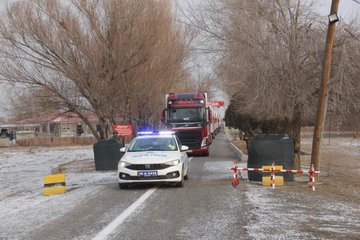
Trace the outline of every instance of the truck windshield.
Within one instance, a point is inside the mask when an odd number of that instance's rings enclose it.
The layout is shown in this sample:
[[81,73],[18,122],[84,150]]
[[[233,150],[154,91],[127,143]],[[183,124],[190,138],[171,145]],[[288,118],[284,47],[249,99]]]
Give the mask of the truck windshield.
[[169,122],[204,122],[205,120],[204,108],[174,108],[172,109],[168,109],[168,118]]

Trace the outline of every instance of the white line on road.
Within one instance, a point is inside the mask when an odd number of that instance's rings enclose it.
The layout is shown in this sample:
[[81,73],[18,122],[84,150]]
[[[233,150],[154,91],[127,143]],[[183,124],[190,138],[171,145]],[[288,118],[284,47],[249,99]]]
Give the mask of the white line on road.
[[93,240],[102,240],[107,238],[109,234],[111,234],[119,225],[123,223],[125,219],[131,215],[142,203],[156,191],[156,188],[151,188],[153,189],[150,189],[146,192],[135,202],[130,206],[121,214],[108,225],[93,238]]

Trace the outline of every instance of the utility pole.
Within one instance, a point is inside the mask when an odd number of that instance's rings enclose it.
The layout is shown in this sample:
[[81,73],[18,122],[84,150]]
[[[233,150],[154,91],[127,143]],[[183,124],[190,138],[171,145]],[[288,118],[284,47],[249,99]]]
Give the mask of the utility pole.
[[331,21],[330,16],[333,14],[337,14],[339,3],[340,0],[332,0],[331,8],[329,18],[329,21],[326,45],[324,61],[321,84],[320,88],[320,92],[317,109],[316,123],[314,131],[312,149],[311,162],[314,166],[314,170],[319,170],[320,146],[322,132],[324,123],[327,98],[329,90],[330,72],[331,64],[332,60],[333,46],[334,38],[336,27],[336,22],[339,20]]

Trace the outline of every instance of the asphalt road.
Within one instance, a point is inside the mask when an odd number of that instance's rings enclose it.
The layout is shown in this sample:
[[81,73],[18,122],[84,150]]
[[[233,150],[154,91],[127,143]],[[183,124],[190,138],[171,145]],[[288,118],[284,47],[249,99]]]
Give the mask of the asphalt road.
[[[226,136],[221,132],[212,144],[209,157],[193,157],[190,166],[189,177],[183,188],[164,186],[139,186],[124,190],[119,189],[115,171],[96,172],[92,171],[76,175],[76,171],[68,172],[68,191],[64,194],[46,197],[40,195],[41,188],[33,188],[37,184],[32,184],[27,191],[14,191],[22,189],[20,181],[34,181],[30,175],[40,164],[32,165],[32,161],[40,161],[42,154],[36,157],[32,154],[24,156],[35,157],[31,161],[27,161],[23,167],[12,167],[12,163],[4,160],[8,164],[2,172],[7,173],[6,168],[16,172],[4,176],[13,176],[15,183],[15,190],[11,190],[12,186],[3,184],[12,195],[2,200],[1,206],[9,208],[9,215],[1,208],[0,240],[11,239],[34,239],[38,240],[65,239],[97,239],[205,239],[243,239],[248,240],[276,239],[317,240],[360,239],[359,229],[360,225],[360,211],[356,201],[350,201],[339,192],[336,196],[326,194],[328,184],[319,182],[316,193],[308,189],[308,175],[297,176],[295,182],[287,182],[284,186],[275,188],[263,187],[261,182],[247,181],[246,173],[242,172],[243,178],[235,189],[231,185],[232,173],[229,169],[234,159],[239,160]],[[81,154],[88,154],[88,150],[74,154],[74,158],[85,159]],[[247,162],[238,164],[244,168]],[[12,198],[20,200],[16,204]],[[22,171],[20,175],[15,171]],[[33,200],[34,206],[30,206]]]
[[231,185],[232,173],[227,168],[231,166],[233,160],[239,158],[230,146],[229,139],[221,132],[212,144],[209,157],[193,157],[190,166],[189,179],[185,181],[185,186],[181,188],[166,186],[137,186],[124,190],[120,190],[117,184],[108,184],[99,187],[71,212],[34,230],[26,239],[240,239],[247,239],[245,226],[251,215],[247,210],[244,192],[241,186],[234,189]]

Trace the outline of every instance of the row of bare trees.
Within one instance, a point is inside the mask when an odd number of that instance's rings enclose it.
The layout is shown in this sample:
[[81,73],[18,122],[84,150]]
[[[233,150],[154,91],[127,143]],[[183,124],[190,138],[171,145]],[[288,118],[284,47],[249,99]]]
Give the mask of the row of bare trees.
[[[216,72],[223,85],[224,89],[231,98],[231,103],[226,113],[227,124],[232,127],[237,127],[250,134],[254,128],[262,128],[263,132],[274,133],[287,133],[293,135],[296,141],[297,165],[300,166],[299,154],[300,148],[300,134],[301,126],[314,122],[319,90],[326,36],[327,19],[319,16],[311,7],[308,2],[297,0],[279,0],[275,1],[259,0],[222,0],[213,2],[201,1],[198,7],[203,10],[201,14],[194,14],[192,7],[188,14],[187,23],[199,29],[202,34],[202,43],[207,44],[204,48],[206,52],[219,55],[216,65]],[[336,116],[340,116],[347,120],[354,119],[353,124],[357,124],[360,116],[360,40],[359,22],[355,20],[346,24],[343,20],[339,23],[335,41],[333,70],[331,76],[331,82],[328,107]]]
[[[192,41],[192,34],[174,22],[171,2],[164,0],[109,0],[105,1],[93,0],[70,0],[66,1],[52,0],[21,0],[8,5],[0,21],[0,47],[1,67],[0,72],[1,80],[9,82],[22,91],[17,93],[12,105],[16,110],[18,119],[57,110],[70,111],[78,114],[98,139],[106,138],[112,123],[131,123],[138,126],[156,124],[160,118],[164,93],[171,91],[180,91],[190,87],[187,83],[189,73],[185,67],[189,52],[188,44]],[[101,128],[100,133],[90,124],[87,117],[89,112],[98,115]]]
[[[93,134],[99,138],[106,137],[107,128],[112,123],[133,123],[137,125],[157,124],[163,104],[164,92],[199,89],[210,90],[214,77],[209,75],[205,78],[199,75],[195,85],[188,81],[190,77],[186,62],[191,54],[189,46],[194,34],[187,29],[186,24],[200,31],[200,37],[196,49],[215,58],[215,71],[223,89],[232,98],[227,114],[227,122],[250,133],[253,128],[261,127],[264,132],[287,132],[296,138],[296,152],[299,153],[300,126],[313,122],[320,83],[326,28],[326,21],[318,16],[307,3],[297,0],[244,0],[196,1],[197,10],[192,1],[184,17],[186,25],[180,26],[174,22],[173,7],[167,0],[111,0],[107,1],[91,0],[86,1],[78,0],[59,1],[55,0],[21,0],[8,6],[0,22],[1,66],[0,74],[2,79],[24,89],[13,104],[21,117],[48,111],[61,109],[78,113],[88,125],[86,112],[93,112],[99,117],[102,128],[100,135],[92,128]],[[359,117],[359,56],[360,34],[356,20],[350,23],[340,22],[336,36],[335,51],[328,108],[334,115],[357,121]]]

